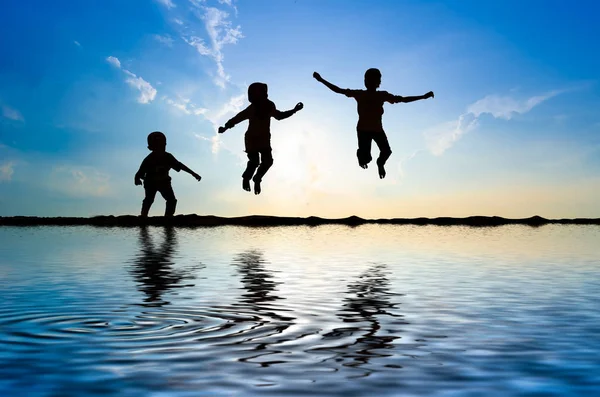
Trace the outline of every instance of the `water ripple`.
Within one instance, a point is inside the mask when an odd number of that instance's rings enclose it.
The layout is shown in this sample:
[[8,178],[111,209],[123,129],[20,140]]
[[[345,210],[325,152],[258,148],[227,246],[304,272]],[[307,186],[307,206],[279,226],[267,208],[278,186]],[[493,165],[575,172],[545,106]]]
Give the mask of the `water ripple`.
[[[334,229],[344,237],[319,248],[324,238],[332,238],[331,228],[278,229],[261,231],[236,228],[216,230],[182,230],[171,228],[145,228],[89,233],[93,242],[83,242],[43,262],[41,254],[26,250],[2,260],[3,304],[0,308],[0,395],[60,396],[117,395],[203,395],[430,395],[499,396],[516,395],[593,395],[600,390],[599,297],[600,263],[574,256],[560,263],[541,261],[515,267],[499,253],[450,259],[447,253],[411,252],[397,248],[398,242],[415,232],[412,228],[388,228],[386,234],[398,236],[388,242],[373,239],[367,227],[354,229]],[[26,236],[32,247],[60,228],[40,229]],[[91,256],[76,253],[77,249],[96,252]],[[443,239],[449,231],[437,231]]]

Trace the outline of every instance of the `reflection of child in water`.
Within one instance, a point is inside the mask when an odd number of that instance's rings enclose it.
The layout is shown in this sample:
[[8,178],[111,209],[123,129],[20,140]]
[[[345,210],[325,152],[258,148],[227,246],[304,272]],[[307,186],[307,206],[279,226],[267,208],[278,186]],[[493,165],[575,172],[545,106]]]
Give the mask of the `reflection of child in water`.
[[254,194],[261,194],[261,180],[273,163],[272,151],[270,141],[270,121],[271,117],[280,120],[287,118],[303,108],[303,103],[298,103],[293,110],[283,111],[277,110],[275,104],[268,99],[268,89],[267,84],[256,82],[250,85],[248,89],[248,97],[250,104],[248,107],[226,122],[224,127],[220,127],[218,132],[222,133],[239,123],[245,120],[249,120],[248,128],[245,135],[245,148],[248,158],[247,166],[242,176],[243,180],[242,186],[244,190],[250,191],[250,179],[254,180]]
[[392,152],[382,125],[382,116],[384,112],[383,106],[384,102],[388,102],[392,104],[402,102],[406,103],[434,97],[434,95],[431,91],[421,96],[412,96],[408,97],[396,96],[385,91],[378,91],[381,81],[381,72],[377,69],[371,68],[366,71],[364,78],[364,83],[367,90],[360,90],[342,89],[329,82],[324,79],[316,72],[313,73],[313,77],[336,93],[343,94],[356,100],[359,118],[357,126],[358,145],[357,156],[359,164],[362,168],[368,168],[368,163],[372,160],[371,153],[371,141],[374,140],[380,150],[380,154],[377,160],[378,169],[380,178],[384,178],[386,174],[384,166]]
[[180,162],[171,154],[166,151],[166,137],[162,132],[156,131],[149,134],[147,139],[148,143],[148,149],[152,151],[143,161],[138,171],[135,175],[135,185],[141,185],[144,179],[145,197],[142,204],[141,216],[146,218],[156,194],[159,191],[166,201],[165,217],[174,216],[177,201],[171,185],[171,178],[168,174],[171,168],[178,172],[182,170],[190,174],[199,181],[202,180],[200,176]]

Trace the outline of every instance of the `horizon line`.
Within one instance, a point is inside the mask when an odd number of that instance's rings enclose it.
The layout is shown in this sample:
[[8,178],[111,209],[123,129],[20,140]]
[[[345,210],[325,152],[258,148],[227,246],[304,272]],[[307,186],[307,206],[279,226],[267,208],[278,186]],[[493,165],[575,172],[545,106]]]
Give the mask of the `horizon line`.
[[152,226],[256,226],[315,226],[333,224],[355,226],[366,224],[461,226],[498,226],[515,224],[519,225],[538,226],[550,224],[600,225],[600,218],[567,218],[549,219],[536,215],[525,218],[507,218],[499,216],[484,216],[478,215],[463,217],[440,217],[392,218],[378,218],[372,219],[359,217],[355,215],[341,218],[327,218],[315,216],[301,217],[295,217],[264,215],[251,215],[232,217],[225,217],[213,215],[180,214],[172,217],[156,216],[144,218],[136,215],[98,215],[86,217],[65,217],[61,216],[51,217],[27,216],[0,216],[0,226],[80,226],[84,225],[97,226],[121,226],[126,227],[147,225]]

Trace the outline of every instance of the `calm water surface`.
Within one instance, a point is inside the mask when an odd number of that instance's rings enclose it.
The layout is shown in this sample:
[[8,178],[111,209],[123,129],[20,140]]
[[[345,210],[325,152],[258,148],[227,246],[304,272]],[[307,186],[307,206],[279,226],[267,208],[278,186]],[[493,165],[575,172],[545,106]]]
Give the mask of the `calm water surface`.
[[262,396],[275,395],[404,396],[600,396],[600,226],[511,226],[492,228],[384,226],[370,225],[353,228],[341,226],[260,228],[106,228],[78,227],[0,228],[0,396]]

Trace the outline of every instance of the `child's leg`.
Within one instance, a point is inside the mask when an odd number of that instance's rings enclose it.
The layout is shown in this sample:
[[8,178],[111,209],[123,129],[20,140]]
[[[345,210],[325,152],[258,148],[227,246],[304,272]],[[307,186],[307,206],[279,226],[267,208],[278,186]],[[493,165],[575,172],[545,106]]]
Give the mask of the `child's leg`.
[[255,194],[261,194],[261,188],[260,184],[264,176],[269,169],[273,164],[272,150],[270,148],[261,151],[261,162],[255,175],[253,179],[254,183],[254,190]]
[[174,192],[170,183],[160,187],[160,192],[166,202],[165,213],[164,217],[170,217],[174,215],[176,208],[177,200],[175,196]]
[[384,178],[386,174],[384,166],[387,160],[388,160],[392,153],[387,137],[384,131],[380,133],[374,134],[373,138],[375,141],[380,151],[379,158],[378,156],[377,162],[379,173],[380,178]]
[[249,182],[253,175],[259,165],[259,151],[247,151],[248,160],[246,169],[242,175],[243,181],[243,189],[250,192],[250,186]]
[[255,181],[261,181],[263,177],[273,164],[272,150],[270,149],[260,150],[261,157],[261,161],[256,174],[253,179]]
[[368,168],[368,163],[372,160],[371,153],[371,149],[372,133],[363,131],[357,131],[358,143],[357,156],[359,164],[364,169]]
[[145,198],[143,199],[141,212],[141,216],[143,217],[147,217],[152,204],[153,204],[157,190],[155,186],[152,186],[144,185],[145,193]]

